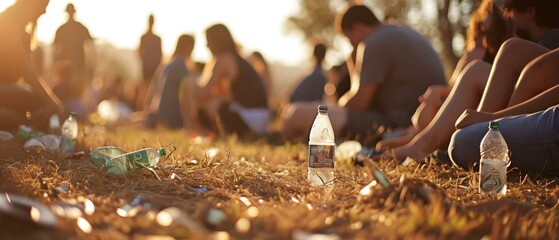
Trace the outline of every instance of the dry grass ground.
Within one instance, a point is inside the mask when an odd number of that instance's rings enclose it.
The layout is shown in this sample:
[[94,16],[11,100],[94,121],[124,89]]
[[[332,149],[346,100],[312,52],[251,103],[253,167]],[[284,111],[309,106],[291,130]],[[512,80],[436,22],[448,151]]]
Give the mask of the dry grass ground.
[[[142,169],[120,176],[107,175],[102,169],[91,164],[86,156],[74,159],[63,159],[58,154],[24,149],[21,140],[0,143],[0,191],[27,197],[49,206],[81,197],[91,200],[95,206],[95,213],[82,216],[93,228],[88,234],[85,225],[78,226],[76,219],[61,217],[55,228],[44,227],[0,213],[0,238],[11,239],[275,239],[304,239],[310,234],[323,234],[331,239],[461,239],[559,239],[559,216],[557,179],[511,172],[508,181],[509,192],[505,198],[498,200],[496,196],[484,196],[476,192],[477,179],[474,171],[465,171],[442,165],[432,161],[428,164],[403,166],[384,159],[378,163],[391,181],[397,185],[391,193],[375,186],[370,196],[359,195],[360,190],[372,180],[369,169],[340,162],[336,164],[336,181],[332,188],[314,188],[306,183],[306,145],[299,144],[269,145],[264,140],[244,141],[231,137],[209,143],[195,143],[183,133],[164,130],[139,130],[131,126],[109,129],[88,126],[80,130],[77,148],[86,152],[100,146],[113,145],[129,151],[147,146],[158,147],[171,143],[176,149],[168,160],[159,164],[155,171],[161,178],[160,182],[150,170]],[[132,217],[123,217],[117,210],[141,195],[142,205]],[[158,212],[168,207],[177,207],[174,221],[169,222]],[[220,150],[213,159],[205,153],[211,146]],[[68,191],[56,190],[67,185]],[[205,192],[195,191],[203,187],[207,188]]]

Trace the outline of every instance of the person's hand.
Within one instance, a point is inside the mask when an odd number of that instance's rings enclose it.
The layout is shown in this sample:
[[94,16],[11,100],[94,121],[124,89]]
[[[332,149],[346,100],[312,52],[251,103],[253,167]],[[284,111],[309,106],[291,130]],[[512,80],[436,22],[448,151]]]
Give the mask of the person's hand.
[[492,113],[484,112],[480,112],[470,109],[466,109],[462,114],[457,120],[455,124],[456,128],[456,129],[460,129],[476,123],[483,122],[495,119],[495,117]]

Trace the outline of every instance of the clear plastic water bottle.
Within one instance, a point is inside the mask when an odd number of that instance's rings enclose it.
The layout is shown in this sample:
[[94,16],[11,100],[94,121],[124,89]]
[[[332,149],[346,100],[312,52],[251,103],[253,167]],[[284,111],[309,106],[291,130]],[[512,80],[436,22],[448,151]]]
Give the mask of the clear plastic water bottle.
[[151,167],[156,165],[159,161],[161,157],[166,155],[166,152],[164,148],[154,149],[156,148],[146,148],[120,155],[113,158],[106,162],[105,163],[106,173],[114,175],[123,175],[130,171],[138,169],[143,167]]
[[310,132],[309,141],[308,172],[308,180],[311,185],[317,186],[332,185],[334,178],[334,166],[335,150],[334,133],[328,114],[328,108],[324,105],[318,105],[318,113],[315,119]]
[[70,115],[64,122],[61,129],[62,133],[60,144],[60,149],[63,154],[65,154],[70,153],[74,151],[75,139],[77,138],[78,132],[78,126],[76,113],[72,112]]
[[480,166],[479,189],[480,193],[496,193],[501,196],[505,196],[507,187],[506,182],[507,166],[509,161],[508,148],[504,139],[499,130],[499,122],[490,122],[488,131],[482,140],[480,146]]
[[127,153],[123,150],[115,146],[104,146],[98,148],[94,150],[89,153],[90,162],[96,166],[105,166],[107,162],[108,162],[113,158]]

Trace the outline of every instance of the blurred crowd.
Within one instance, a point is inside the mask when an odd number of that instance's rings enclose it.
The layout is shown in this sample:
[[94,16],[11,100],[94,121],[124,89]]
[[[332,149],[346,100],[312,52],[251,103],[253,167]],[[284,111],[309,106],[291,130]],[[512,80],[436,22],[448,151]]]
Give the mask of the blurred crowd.
[[[384,152],[382,156],[401,160],[410,158],[422,163],[430,154],[437,154],[441,161],[467,168],[479,159],[479,143],[487,128],[487,121],[499,119],[502,131],[511,150],[513,167],[531,171],[559,174],[559,127],[558,114],[559,54],[556,49],[559,45],[559,2],[548,0],[483,0],[471,17],[462,57],[451,74],[445,75],[440,58],[429,41],[414,29],[378,19],[371,9],[364,5],[348,3],[338,14],[334,26],[339,34],[344,36],[354,49],[346,59],[327,69],[325,59],[329,46],[316,41],[309,56],[313,67],[279,100],[270,98],[275,82],[262,52],[243,53],[226,25],[219,23],[207,27],[204,34],[211,57],[207,62],[196,62],[191,57],[196,41],[193,35],[183,34],[177,39],[175,50],[169,61],[164,61],[161,38],[154,31],[155,15],[147,16],[147,31],[140,38],[137,56],[142,64],[142,78],[130,92],[122,78],[102,79],[100,88],[95,75],[96,51],[94,41],[87,28],[74,17],[78,10],[71,2],[65,9],[68,19],[56,32],[52,48],[52,56],[46,56],[33,38],[38,19],[44,12],[50,0],[18,0],[0,14],[0,106],[0,129],[13,131],[21,124],[27,124],[39,129],[45,128],[51,115],[57,114],[62,117],[73,111],[84,121],[92,119],[92,113],[108,122],[131,121],[145,128],[168,127],[202,135],[213,134],[235,134],[242,137],[266,137],[276,132],[286,141],[306,141],[319,104],[327,104],[335,135],[340,140],[353,139]],[[51,69],[43,69],[46,57],[54,60]],[[272,123],[278,123],[280,127],[272,130]]]

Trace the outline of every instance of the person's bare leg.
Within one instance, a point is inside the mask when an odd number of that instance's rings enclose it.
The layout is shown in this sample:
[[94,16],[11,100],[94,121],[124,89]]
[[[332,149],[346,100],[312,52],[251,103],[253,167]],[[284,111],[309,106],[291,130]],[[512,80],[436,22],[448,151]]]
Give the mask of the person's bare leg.
[[497,55],[488,81],[480,103],[477,109],[478,111],[493,112],[501,110],[507,107],[517,81],[517,80],[525,66],[531,61],[549,50],[546,48],[536,43],[516,38],[512,38],[503,43]]
[[408,143],[421,131],[427,127],[429,123],[433,120],[445,99],[447,98],[452,87],[435,85],[428,88],[424,95],[420,96],[420,104],[416,111],[412,117],[412,127],[409,128],[408,134],[398,137],[384,139],[378,142],[376,148],[381,149],[386,149],[398,147]]
[[508,105],[511,106],[521,103],[559,84],[559,78],[555,77],[559,75],[559,49],[547,53],[537,58],[528,64],[522,73]]
[[[282,112],[280,117],[283,123],[282,132],[283,137],[288,140],[301,141],[307,140],[313,122],[317,114],[318,103],[294,103],[286,106]],[[346,110],[340,107],[332,105],[328,105],[328,113],[334,132],[335,136],[340,136],[342,130],[347,122],[347,115]]]
[[418,161],[422,161],[425,157],[436,150],[445,148],[449,141],[451,136],[455,129],[454,126],[456,120],[465,109],[471,108],[475,108],[479,103],[483,90],[491,69],[491,65],[482,61],[474,61],[466,67],[453,87],[450,94],[441,107],[430,124],[407,144],[401,147],[393,149],[394,158],[401,159],[409,157]]

